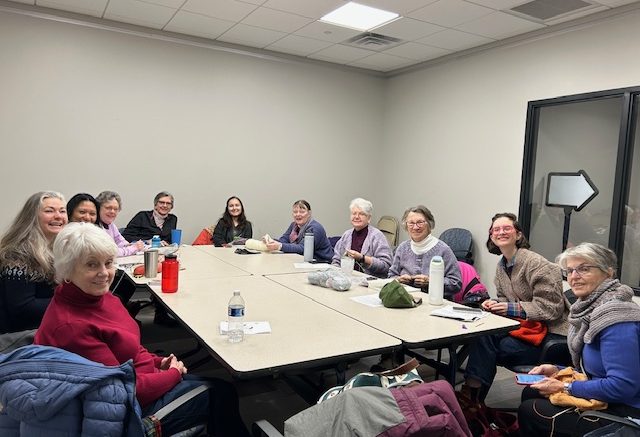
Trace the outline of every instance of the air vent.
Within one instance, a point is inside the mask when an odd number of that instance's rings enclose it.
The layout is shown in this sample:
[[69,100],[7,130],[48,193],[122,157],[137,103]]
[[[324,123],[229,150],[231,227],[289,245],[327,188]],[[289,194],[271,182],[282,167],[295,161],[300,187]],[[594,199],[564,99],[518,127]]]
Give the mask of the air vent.
[[580,11],[596,7],[597,5],[581,0],[534,0],[503,12],[514,12],[516,15],[539,22],[543,22],[548,21]]
[[395,38],[389,36],[368,32],[366,32],[355,36],[345,41],[344,44],[366,49],[376,51],[382,51],[397,45],[403,42],[401,39]]

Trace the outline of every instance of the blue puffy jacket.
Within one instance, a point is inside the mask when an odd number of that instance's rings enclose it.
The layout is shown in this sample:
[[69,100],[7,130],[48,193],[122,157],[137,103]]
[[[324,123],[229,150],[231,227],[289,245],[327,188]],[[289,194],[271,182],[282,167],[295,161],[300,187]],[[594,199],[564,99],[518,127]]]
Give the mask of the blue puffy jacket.
[[0,435],[10,437],[17,436],[42,437],[95,436],[143,436],[143,431],[139,406],[135,398],[135,374],[131,361],[116,367],[109,367],[88,360],[75,354],[54,347],[30,345],[20,348],[8,354],[0,355]]

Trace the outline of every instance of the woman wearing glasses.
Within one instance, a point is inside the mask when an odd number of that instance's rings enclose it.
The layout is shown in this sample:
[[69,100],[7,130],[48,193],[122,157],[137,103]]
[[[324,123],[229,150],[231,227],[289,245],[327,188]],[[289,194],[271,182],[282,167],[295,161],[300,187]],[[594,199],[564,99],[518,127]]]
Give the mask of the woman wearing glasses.
[[122,236],[115,224],[115,220],[120,212],[122,203],[121,198],[118,193],[111,191],[103,191],[98,195],[96,199],[99,205],[98,220],[99,225],[112,237],[118,248],[117,256],[128,256],[144,249],[144,243],[139,240],[137,242],[131,243]]
[[387,239],[381,231],[370,225],[373,206],[371,202],[362,198],[356,198],[351,201],[349,209],[353,228],[345,231],[335,246],[332,264],[339,267],[342,256],[346,255],[354,259],[356,263],[355,270],[386,279],[391,261],[391,251]]
[[461,275],[456,258],[449,246],[432,235],[431,232],[435,225],[434,217],[428,208],[423,205],[419,205],[405,210],[402,218],[402,222],[411,239],[400,244],[396,250],[389,272],[388,277],[395,277],[399,282],[417,287],[428,291],[430,261],[435,256],[442,256],[444,263],[444,299],[452,300],[453,295],[461,289]]
[[138,241],[136,240],[150,241],[154,235],[159,235],[161,239],[162,245],[167,245],[172,243],[172,230],[177,229],[177,216],[170,213],[175,205],[174,196],[168,192],[162,191],[155,196],[154,201],[154,209],[150,211],[140,211],[131,219],[123,233],[124,238],[130,241]]
[[[497,265],[495,281],[497,300],[485,300],[481,308],[501,316],[541,322],[546,326],[549,335],[566,335],[568,327],[567,322],[568,305],[566,305],[562,287],[562,277],[560,267],[535,252],[528,250],[529,244],[515,215],[510,213],[499,213],[493,217],[486,246],[491,254],[502,255]],[[495,377],[497,365],[506,366],[525,365],[536,361],[540,355],[541,343],[536,345],[507,334],[480,337],[477,341],[471,344],[469,359],[466,370],[466,385],[463,389],[473,401],[483,401]]]
[[[633,291],[615,279],[617,266],[616,255],[606,247],[591,243],[583,243],[564,252],[557,259],[577,299],[570,308],[568,342],[574,366],[588,374],[589,380],[565,383],[553,378],[546,378],[526,389],[522,395],[523,402],[518,413],[521,433],[525,436],[535,436],[548,435],[555,430],[554,435],[582,435],[607,423],[602,420],[580,420],[576,409],[556,406],[545,397],[555,393],[564,392],[578,398],[600,400],[608,403],[607,412],[620,416],[640,417],[640,307],[632,301]],[[557,365],[543,364],[531,370],[530,374],[541,374],[549,377],[559,371]]]

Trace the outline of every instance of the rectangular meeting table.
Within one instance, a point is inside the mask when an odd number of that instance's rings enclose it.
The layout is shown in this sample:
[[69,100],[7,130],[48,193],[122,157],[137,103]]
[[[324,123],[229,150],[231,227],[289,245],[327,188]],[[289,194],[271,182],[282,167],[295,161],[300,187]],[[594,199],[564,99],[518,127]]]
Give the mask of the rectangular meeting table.
[[[372,307],[353,301],[351,297],[376,293],[366,287],[357,285],[345,292],[340,292],[308,283],[306,272],[286,275],[268,275],[267,278],[305,296],[310,299],[378,330],[401,340],[405,350],[420,348],[433,349],[448,348],[450,355],[449,363],[445,364],[428,360],[431,365],[446,372],[447,379],[454,385],[458,365],[455,352],[458,346],[467,343],[480,336],[491,334],[505,333],[518,327],[520,323],[514,320],[490,314],[476,322],[463,322],[429,315],[431,311],[441,307],[428,304],[428,294],[418,292],[412,293],[423,298],[423,304],[414,308],[395,309],[382,307]],[[451,302],[445,301],[445,305],[456,305]]]

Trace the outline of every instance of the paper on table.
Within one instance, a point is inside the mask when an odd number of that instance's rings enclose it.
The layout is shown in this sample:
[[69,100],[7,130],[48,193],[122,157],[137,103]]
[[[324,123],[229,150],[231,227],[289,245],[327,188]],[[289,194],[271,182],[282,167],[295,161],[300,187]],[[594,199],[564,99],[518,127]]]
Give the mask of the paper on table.
[[434,310],[430,313],[431,315],[453,319],[467,322],[471,322],[479,320],[487,316],[487,313],[483,311],[481,312],[456,311],[456,307],[450,305],[445,307]]
[[371,307],[382,307],[383,304],[379,297],[378,292],[373,294],[359,296],[355,296],[350,298],[354,301]]
[[301,262],[297,262],[295,263],[294,264],[294,268],[299,269],[327,269],[331,267],[328,263],[317,263]]
[[[260,321],[256,322],[243,322],[243,329],[245,334],[252,334],[271,333],[271,329],[269,321]],[[228,330],[228,321],[221,321],[219,328],[221,335],[226,335]]]

